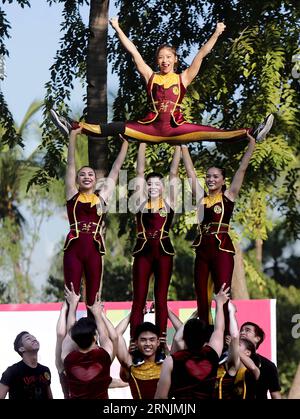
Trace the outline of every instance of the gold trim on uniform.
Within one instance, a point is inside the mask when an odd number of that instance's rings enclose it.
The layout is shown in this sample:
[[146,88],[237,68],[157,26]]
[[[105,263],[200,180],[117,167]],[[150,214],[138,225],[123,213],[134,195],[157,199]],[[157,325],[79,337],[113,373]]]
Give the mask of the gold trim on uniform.
[[[142,140],[145,142],[161,143],[165,141],[174,141],[174,143],[179,142],[184,144],[185,143],[193,141],[210,140],[227,139],[232,139],[238,137],[242,134],[246,134],[246,129],[239,130],[225,131],[196,131],[189,133],[184,133],[180,135],[169,136],[159,135],[153,135],[147,134],[143,132],[138,131],[132,128],[126,127],[125,130],[125,135],[133,138],[138,140]],[[144,124],[148,124],[156,119],[157,115],[150,121],[144,122]],[[178,125],[182,125],[184,122],[180,124],[176,123]]]
[[[153,84],[163,85],[165,89],[167,89],[174,85],[177,85],[173,88],[177,87],[178,90],[177,82],[178,84],[178,74],[176,73],[169,73],[164,75],[155,73],[153,79]],[[177,93],[173,92],[174,94],[178,94],[178,91]]]
[[[221,191],[220,193],[213,195],[209,195],[203,198],[202,203],[202,204],[206,205],[207,208],[209,208],[218,203],[223,201],[223,195]],[[221,210],[220,212],[215,212],[217,213],[221,213],[221,211],[223,210],[219,207]]]
[[95,194],[94,193],[90,194],[80,192],[78,199],[79,202],[84,203],[88,203],[92,204],[90,206],[92,207],[100,203],[100,201],[99,197]]
[[158,198],[160,199],[152,200],[148,200],[145,206],[146,209],[154,210],[155,211],[159,211],[159,213],[161,209],[165,209],[164,201],[163,198]]
[[131,372],[134,377],[140,380],[149,380],[158,379],[160,378],[161,368],[162,364],[159,364],[159,365],[154,362],[147,361],[141,365],[137,367],[133,366],[131,366]]

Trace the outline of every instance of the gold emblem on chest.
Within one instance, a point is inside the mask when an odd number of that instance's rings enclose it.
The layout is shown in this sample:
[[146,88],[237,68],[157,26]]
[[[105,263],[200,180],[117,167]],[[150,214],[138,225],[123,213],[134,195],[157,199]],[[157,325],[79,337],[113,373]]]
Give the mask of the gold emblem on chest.
[[222,207],[219,205],[215,205],[213,210],[215,210],[213,211],[217,214],[220,214],[222,211]]

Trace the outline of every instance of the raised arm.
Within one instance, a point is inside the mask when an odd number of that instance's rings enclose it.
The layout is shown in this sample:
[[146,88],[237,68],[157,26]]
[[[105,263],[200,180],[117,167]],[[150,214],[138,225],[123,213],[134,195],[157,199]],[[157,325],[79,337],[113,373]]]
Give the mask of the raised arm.
[[65,298],[69,306],[69,310],[67,318],[67,322],[66,326],[67,332],[69,332],[72,326],[75,324],[76,320],[76,312],[81,295],[80,294],[76,295],[73,284],[71,281],[71,289],[69,289],[65,284],[65,288],[64,292]]
[[122,377],[123,380],[128,381],[129,377],[129,373],[128,368],[131,365],[132,359],[128,351],[128,349],[125,340],[123,336],[129,324],[130,320],[131,312],[129,314],[120,321],[116,327],[116,331],[118,336],[117,357],[120,363],[122,368],[126,370],[125,371],[121,369]]
[[128,148],[128,141],[126,140],[122,137],[123,141],[120,151],[102,187],[100,190],[100,194],[104,201],[107,203],[112,195],[122,166],[127,154]]
[[254,376],[255,380],[258,380],[260,376],[260,369],[256,366],[254,362],[251,358],[241,351],[240,351],[239,355],[242,362],[249,372]]
[[180,319],[173,311],[168,308],[168,317],[170,320],[176,332],[183,324],[183,323]]
[[113,344],[113,358],[114,358],[117,352],[118,340],[118,335],[113,325],[106,315],[103,308],[104,308],[102,304],[102,308],[100,312],[101,316],[106,328],[107,334],[109,338]]
[[155,394],[154,399],[168,399],[168,397],[171,385],[171,376],[173,369],[173,358],[170,356],[168,356],[163,363],[161,371],[160,378],[157,385],[157,389]]
[[215,320],[214,331],[209,341],[209,345],[216,351],[219,357],[220,357],[223,348],[225,323],[224,318],[224,312],[223,307],[229,298],[229,294],[230,288],[225,289],[226,284],[224,283],[221,288],[217,295],[214,297],[216,302],[216,315]]
[[185,343],[183,339],[183,333],[184,325],[177,315],[172,311],[168,308],[168,317],[170,320],[175,330],[175,334],[174,334],[170,351],[171,354],[179,350],[180,350],[184,349],[185,345]]
[[117,325],[116,328],[115,328],[118,335],[123,335],[125,332],[129,324],[131,315],[131,312],[129,312],[129,314],[122,319]]
[[194,58],[191,64],[182,74],[182,81],[185,87],[187,87],[197,75],[201,66],[203,58],[210,53],[212,49],[216,43],[219,37],[225,29],[227,27],[222,23],[217,23],[215,31],[208,41],[203,45]]
[[234,376],[238,370],[240,365],[239,346],[239,330],[237,321],[236,316],[236,307],[229,301],[228,305],[229,319],[229,330],[231,339],[229,347],[228,360],[227,362],[228,366],[228,371],[230,375]]
[[231,184],[228,190],[227,189],[224,193],[230,200],[234,201],[238,194],[242,185],[244,179],[245,173],[252,155],[255,149],[255,144],[256,146],[255,139],[248,133],[247,132],[247,136],[249,140],[249,142],[248,147],[242,159],[239,167],[236,173],[235,174]]
[[69,137],[69,141],[67,157],[67,163],[65,179],[65,192],[67,200],[71,199],[78,191],[76,185],[76,176],[75,153],[75,147],[76,143],[77,135],[81,133],[81,128],[76,130],[72,130]]
[[59,374],[60,373],[62,372],[64,368],[63,363],[61,358],[62,352],[62,343],[67,333],[67,322],[68,304],[65,300],[62,305],[56,327],[56,337],[55,358],[55,364]]
[[133,43],[125,34],[122,30],[119,25],[118,18],[116,17],[112,17],[109,22],[116,32],[122,45],[131,55],[139,72],[144,78],[147,84],[153,72],[151,68],[147,65],[139,52],[136,47]]
[[204,191],[200,184],[195,172],[195,170],[189,151],[187,146],[185,145],[181,145],[182,154],[183,160],[188,178],[192,191],[193,196],[196,198],[197,206],[200,203],[204,195]]
[[[168,316],[172,324],[175,329],[175,333],[172,342],[172,344],[170,352],[171,354],[179,350],[182,350],[186,348],[185,343],[183,337],[184,325],[177,315],[168,308]],[[197,310],[192,313],[193,314],[189,317],[192,318],[196,318],[198,314]]]
[[137,157],[136,174],[134,181],[134,192],[131,197],[131,201],[133,206],[134,211],[138,211],[141,205],[147,198],[145,191],[145,163],[146,159],[145,157],[146,147],[146,143],[140,143],[139,145]]
[[66,301],[68,302],[69,306],[66,325],[67,333],[63,341],[62,346],[61,361],[63,362],[66,356],[72,351],[77,349],[77,345],[72,339],[69,333],[70,329],[74,324],[76,320],[76,312],[80,296],[75,293],[74,288],[72,282],[70,290],[66,285],[64,292]]
[[107,334],[107,331],[106,326],[103,320],[103,316],[101,312],[102,308],[102,303],[100,300],[98,293],[97,292],[94,304],[91,306],[87,306],[87,307],[91,312],[94,316],[98,333],[99,333],[99,340],[101,347],[107,351],[111,359],[112,361],[114,356],[115,351],[114,348],[114,344]]
[[170,187],[170,193],[168,198],[170,207],[171,207],[174,211],[176,207],[178,188],[178,171],[181,155],[181,148],[178,144],[175,148],[172,161],[170,167],[169,179]]

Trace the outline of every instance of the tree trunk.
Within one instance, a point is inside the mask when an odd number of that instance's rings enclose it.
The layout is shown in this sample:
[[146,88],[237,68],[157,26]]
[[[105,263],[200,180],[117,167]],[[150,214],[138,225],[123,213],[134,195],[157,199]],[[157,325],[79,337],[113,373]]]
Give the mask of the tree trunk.
[[236,253],[234,257],[234,269],[233,273],[232,280],[231,294],[233,299],[249,299],[249,295],[247,287],[244,267],[242,250],[239,244],[235,244]]
[[255,241],[255,245],[256,259],[261,269],[262,265],[262,256],[263,244],[263,240],[261,239],[256,239]]
[[[90,31],[90,35],[88,48],[87,65],[87,122],[96,124],[100,122],[107,122],[107,45],[108,23],[108,16],[109,0],[92,0],[90,7],[89,25]],[[100,138],[88,137],[88,153],[90,166],[95,169],[98,178],[104,177],[107,173],[108,151],[107,142],[107,138]]]
[[298,366],[293,382],[288,395],[288,399],[300,399],[300,364],[299,362]]

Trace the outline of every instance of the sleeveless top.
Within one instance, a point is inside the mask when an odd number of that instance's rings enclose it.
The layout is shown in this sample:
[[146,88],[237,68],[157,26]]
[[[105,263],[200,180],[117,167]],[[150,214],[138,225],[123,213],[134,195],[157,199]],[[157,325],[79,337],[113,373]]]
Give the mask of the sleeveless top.
[[212,200],[207,197],[203,198],[204,208],[204,216],[203,220],[199,225],[199,233],[193,243],[193,247],[198,248],[201,244],[202,238],[206,235],[214,235],[217,241],[219,250],[235,254],[235,250],[228,232],[230,219],[232,215],[234,207],[234,203],[223,194],[223,193],[216,195],[216,199]]
[[171,226],[174,215],[173,209],[164,201],[164,207],[157,212],[152,212],[146,209],[146,205],[143,206],[143,209],[136,214],[137,236],[137,240],[133,252],[134,257],[144,249],[147,242],[151,241],[151,239],[159,239],[161,248],[165,254],[173,255],[175,254],[174,249],[170,240],[169,235],[169,230]]
[[92,196],[87,198],[87,195],[79,192],[66,202],[67,212],[70,226],[70,230],[66,238],[64,249],[65,250],[70,246],[71,241],[79,238],[80,232],[85,233],[91,233],[101,255],[105,255],[105,249],[104,240],[101,233],[101,229],[103,221],[106,215],[104,211],[105,207],[105,203],[100,195],[92,194]]
[[164,75],[153,73],[148,82],[147,87],[147,99],[150,112],[142,119],[138,121],[139,123],[148,124],[156,120],[161,112],[168,112],[170,115],[171,122],[176,126],[184,124],[186,122],[180,108],[183,99],[187,89],[183,85],[180,74],[172,73]]

